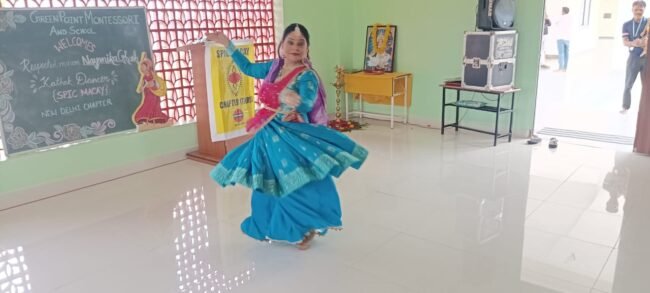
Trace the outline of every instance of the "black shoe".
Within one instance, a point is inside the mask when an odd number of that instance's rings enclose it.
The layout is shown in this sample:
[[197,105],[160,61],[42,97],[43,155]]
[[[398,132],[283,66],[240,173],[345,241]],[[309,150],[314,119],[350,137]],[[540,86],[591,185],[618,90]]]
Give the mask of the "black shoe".
[[539,144],[542,140],[541,138],[535,135],[534,135],[526,142],[530,145],[532,145]]

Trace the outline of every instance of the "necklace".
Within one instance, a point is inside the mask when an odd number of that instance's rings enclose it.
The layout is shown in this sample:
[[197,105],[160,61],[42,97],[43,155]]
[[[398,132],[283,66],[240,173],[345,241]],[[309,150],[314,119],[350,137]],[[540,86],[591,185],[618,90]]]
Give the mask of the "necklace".
[[290,65],[286,64],[279,70],[278,75],[278,77],[283,77],[286,73],[290,72],[299,66],[300,65]]

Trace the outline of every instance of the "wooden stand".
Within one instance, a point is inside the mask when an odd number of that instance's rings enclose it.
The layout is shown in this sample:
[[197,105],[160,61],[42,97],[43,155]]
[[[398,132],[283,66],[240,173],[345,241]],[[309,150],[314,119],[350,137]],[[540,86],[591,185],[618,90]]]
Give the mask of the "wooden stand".
[[213,142],[211,138],[207,87],[206,83],[205,54],[206,46],[203,44],[194,44],[177,49],[180,51],[189,51],[192,59],[192,68],[194,84],[194,89],[196,109],[196,117],[198,144],[198,150],[187,154],[187,158],[204,163],[214,165],[220,162],[229,151],[250,139],[251,135],[248,135],[237,138],[224,141]]

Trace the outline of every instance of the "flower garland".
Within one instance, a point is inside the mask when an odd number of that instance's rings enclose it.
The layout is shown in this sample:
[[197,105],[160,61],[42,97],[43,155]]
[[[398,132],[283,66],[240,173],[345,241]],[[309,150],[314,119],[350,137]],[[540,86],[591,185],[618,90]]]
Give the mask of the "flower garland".
[[383,39],[381,44],[378,44],[377,33],[378,35],[378,29],[379,24],[374,24],[371,33],[372,33],[372,37],[373,47],[378,54],[382,54],[385,53],[391,33],[391,27],[388,23],[385,27],[384,39]]

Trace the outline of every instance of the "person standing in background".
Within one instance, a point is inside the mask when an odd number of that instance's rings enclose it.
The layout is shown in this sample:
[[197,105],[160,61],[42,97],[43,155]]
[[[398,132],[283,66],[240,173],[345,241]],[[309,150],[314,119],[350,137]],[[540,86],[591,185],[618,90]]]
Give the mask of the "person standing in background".
[[557,39],[558,53],[559,67],[557,71],[566,72],[568,66],[569,56],[570,52],[569,52],[572,29],[573,24],[571,16],[569,14],[571,10],[567,7],[562,7],[562,14],[555,23]]
[[543,34],[541,48],[541,60],[540,65],[541,63],[541,68],[548,69],[549,67],[546,63],[546,58],[547,60],[546,53],[546,41],[548,37],[549,30],[549,26],[551,26],[551,22],[546,12],[545,11],[544,15]]
[[645,1],[634,1],[632,5],[633,18],[623,24],[622,32],[623,42],[624,46],[628,47],[629,51],[629,55],[626,67],[626,74],[622,108],[621,113],[624,114],[631,108],[631,91],[636,81],[639,74],[641,74],[643,80],[646,56],[642,56],[644,43],[641,37],[640,37],[648,22],[644,15],[646,5]]

